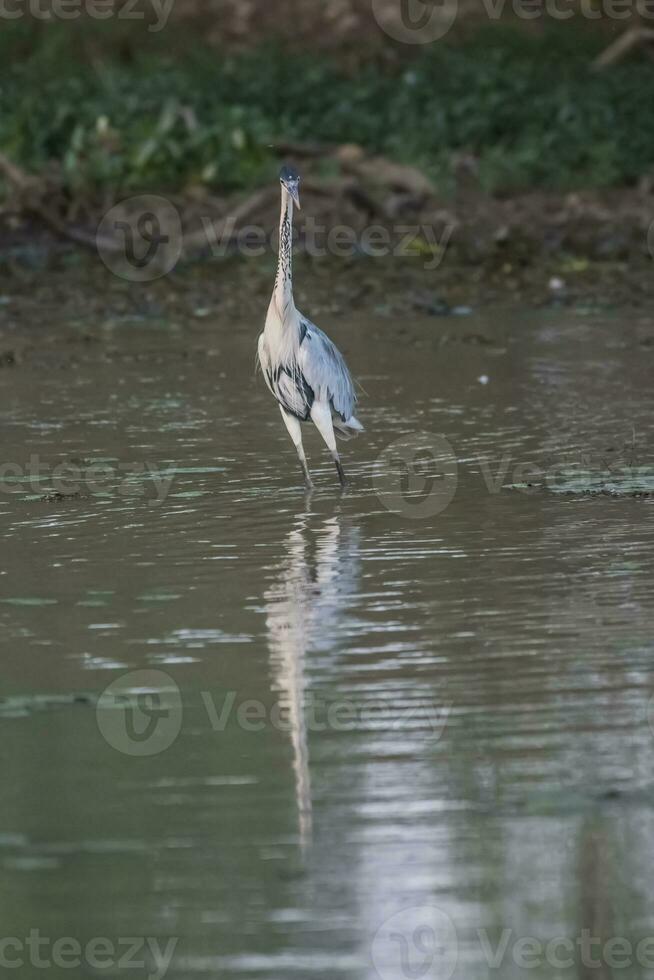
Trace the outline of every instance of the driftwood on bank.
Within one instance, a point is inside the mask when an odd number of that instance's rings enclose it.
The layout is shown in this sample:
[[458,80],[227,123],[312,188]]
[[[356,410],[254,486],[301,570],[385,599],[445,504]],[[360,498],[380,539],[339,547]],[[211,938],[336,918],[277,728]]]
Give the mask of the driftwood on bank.
[[[101,250],[106,253],[120,253],[124,251],[124,242],[102,236],[68,223],[58,215],[54,209],[44,201],[46,186],[36,178],[28,175],[7,158],[5,154],[0,153],[0,171],[12,186],[17,194],[17,211],[38,218],[53,231],[61,236],[95,251]],[[273,188],[263,188],[251,195],[222,220],[215,225],[215,233],[218,238],[226,231],[229,222],[230,226],[247,220],[262,207],[269,205],[273,198]],[[202,230],[185,237],[185,247],[192,251],[206,245],[206,231]]]
[[[347,200],[370,219],[389,221],[394,217],[387,200],[390,193],[404,193],[423,202],[433,194],[432,186],[418,169],[379,158],[368,158],[359,146],[346,146],[328,149],[319,145],[279,142],[274,145],[280,156],[303,157],[307,158],[332,156],[344,176],[328,179],[321,179],[310,176],[303,180],[302,187],[304,191],[317,196],[340,200]],[[0,174],[14,190],[15,198],[13,210],[17,213],[37,219],[58,236],[95,251],[111,254],[124,254],[124,241],[81,227],[66,220],[52,202],[58,198],[65,199],[65,193],[44,179],[27,173],[5,155],[0,152]],[[220,217],[203,219],[203,228],[185,231],[183,243],[184,253],[188,255],[206,249],[209,240],[219,240],[227,245],[237,240],[239,230],[245,223],[264,218],[277,203],[279,192],[275,183],[255,191]],[[208,197],[207,204],[214,212],[220,206]]]
[[596,71],[605,70],[622,60],[636,48],[654,43],[654,30],[641,27],[633,27],[628,29],[605,49],[592,63],[592,69]]

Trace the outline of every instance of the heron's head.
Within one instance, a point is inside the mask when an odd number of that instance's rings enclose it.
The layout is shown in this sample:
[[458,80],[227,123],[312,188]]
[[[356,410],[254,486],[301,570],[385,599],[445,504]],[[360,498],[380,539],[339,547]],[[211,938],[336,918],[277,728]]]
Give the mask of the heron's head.
[[289,166],[282,166],[279,177],[282,186],[287,190],[297,207],[300,208],[299,195],[299,187],[300,177],[296,170]]

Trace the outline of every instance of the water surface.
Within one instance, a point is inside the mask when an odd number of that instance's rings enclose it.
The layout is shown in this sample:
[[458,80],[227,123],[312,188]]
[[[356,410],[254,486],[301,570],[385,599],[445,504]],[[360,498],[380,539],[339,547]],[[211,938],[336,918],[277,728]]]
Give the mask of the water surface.
[[[654,934],[652,734],[648,718],[652,667],[654,509],[649,497],[560,495],[547,486],[561,467],[606,469],[649,464],[652,358],[649,323],[550,312],[528,316],[322,321],[344,350],[366,393],[360,409],[367,435],[342,449],[352,488],[342,496],[329,458],[314,437],[306,441],[317,490],[305,495],[293,450],[269,394],[253,370],[255,328],[206,320],[184,333],[164,321],[127,322],[84,338],[80,328],[2,372],[3,469],[0,610],[3,675],[0,855],[5,936],[93,937],[177,939],[169,978],[400,980],[414,978],[612,977],[611,965],[587,966],[576,945],[572,967],[537,960],[525,971],[514,943],[521,938],[623,937],[633,944]],[[392,485],[380,478],[377,460],[403,454],[405,445],[430,448]],[[120,965],[116,956],[104,970],[82,969],[82,976],[156,976],[155,966]],[[123,709],[98,696],[113,681],[127,692]],[[149,716],[155,727],[147,756],[137,729]],[[488,963],[505,930],[511,930],[497,968]],[[654,976],[633,959],[619,976]],[[52,966],[47,977],[71,976],[71,968]]]

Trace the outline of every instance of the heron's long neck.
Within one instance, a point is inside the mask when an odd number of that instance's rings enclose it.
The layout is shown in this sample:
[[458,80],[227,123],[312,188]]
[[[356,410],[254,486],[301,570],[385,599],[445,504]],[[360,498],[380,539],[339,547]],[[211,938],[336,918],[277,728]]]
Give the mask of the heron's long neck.
[[281,210],[279,232],[279,251],[278,262],[274,293],[278,309],[282,318],[289,305],[293,304],[292,281],[292,238],[293,202],[285,187],[282,187]]

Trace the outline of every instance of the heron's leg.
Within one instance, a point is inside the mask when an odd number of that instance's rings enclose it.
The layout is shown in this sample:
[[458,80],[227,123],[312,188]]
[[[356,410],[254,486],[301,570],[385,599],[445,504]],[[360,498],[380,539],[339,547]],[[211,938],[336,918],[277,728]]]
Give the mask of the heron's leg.
[[345,487],[347,482],[336,446],[336,438],[334,432],[330,406],[323,402],[314,402],[311,411],[311,418],[321,435],[330,451],[337,470],[341,487]]
[[312,489],[313,485],[309,471],[307,462],[303,447],[302,439],[301,426],[299,420],[294,416],[289,413],[280,405],[280,411],[289,434],[295,446],[301,465],[306,485],[308,489]]

